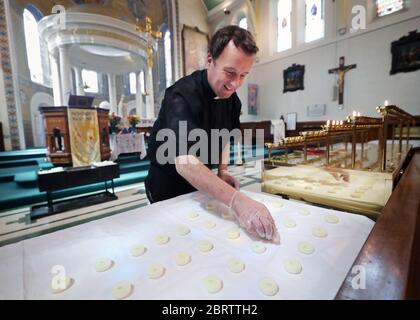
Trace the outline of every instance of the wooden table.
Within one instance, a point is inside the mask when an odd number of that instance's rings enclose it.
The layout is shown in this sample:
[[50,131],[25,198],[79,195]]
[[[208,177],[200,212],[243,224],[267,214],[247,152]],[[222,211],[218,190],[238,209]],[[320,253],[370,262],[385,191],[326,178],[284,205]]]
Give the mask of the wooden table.
[[387,299],[391,300],[408,299],[420,299],[420,175],[420,149],[413,149],[411,160],[408,164],[400,180],[357,258],[353,266],[364,266],[366,283],[366,289],[353,289],[352,282],[356,274],[350,270],[335,299]]
[[[74,209],[117,199],[114,190],[113,178],[119,178],[119,165],[115,163],[102,166],[89,166],[66,168],[60,171],[44,173],[38,172],[38,185],[39,191],[45,191],[47,194],[47,206],[43,205],[39,206],[33,206],[30,213],[31,219],[38,218]],[[69,188],[96,183],[104,181],[105,192],[100,193],[69,200],[53,203],[52,192]],[[112,193],[108,192],[108,181],[112,182],[110,186]]]

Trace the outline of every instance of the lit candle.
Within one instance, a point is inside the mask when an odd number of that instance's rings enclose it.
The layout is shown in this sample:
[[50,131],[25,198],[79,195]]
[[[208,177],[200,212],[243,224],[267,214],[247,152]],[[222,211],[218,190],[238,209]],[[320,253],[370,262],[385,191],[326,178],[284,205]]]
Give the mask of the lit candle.
[[361,114],[359,111],[357,114],[358,117],[362,115]]
[[330,124],[330,120],[327,120],[327,124],[325,125],[329,126]]
[[386,100],[385,99],[384,106],[388,106],[389,102],[388,104],[388,100]]
[[356,111],[354,109],[353,113],[353,117],[357,116],[356,115]]
[[332,120],[332,126],[335,126],[336,122],[335,120]]
[[340,125],[343,125],[343,120],[341,120],[340,123]]

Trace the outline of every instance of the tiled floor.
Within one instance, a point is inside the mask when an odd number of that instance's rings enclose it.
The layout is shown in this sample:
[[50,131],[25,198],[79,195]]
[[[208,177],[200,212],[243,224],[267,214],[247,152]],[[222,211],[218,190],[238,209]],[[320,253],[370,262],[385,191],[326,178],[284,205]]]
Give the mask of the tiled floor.
[[[132,209],[148,205],[149,203],[146,196],[143,183],[117,188],[116,187],[117,200],[54,215],[31,221],[30,216],[30,207],[25,207],[0,213],[0,246],[37,236],[91,221],[97,219],[116,214]],[[259,192],[261,191],[261,163],[259,161],[247,163],[245,166],[233,166],[229,168],[230,173],[241,181],[241,189]]]

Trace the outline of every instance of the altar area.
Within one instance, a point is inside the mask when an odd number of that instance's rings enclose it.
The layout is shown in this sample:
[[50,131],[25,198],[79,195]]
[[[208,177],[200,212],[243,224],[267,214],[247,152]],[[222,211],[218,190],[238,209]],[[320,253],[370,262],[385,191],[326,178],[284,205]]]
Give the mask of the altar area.
[[139,153],[139,158],[144,159],[147,155],[145,143],[144,133],[138,133],[133,134],[129,133],[130,134],[114,134],[110,135],[110,143],[111,155],[110,160],[114,161],[114,160],[118,159],[118,156],[123,153]]

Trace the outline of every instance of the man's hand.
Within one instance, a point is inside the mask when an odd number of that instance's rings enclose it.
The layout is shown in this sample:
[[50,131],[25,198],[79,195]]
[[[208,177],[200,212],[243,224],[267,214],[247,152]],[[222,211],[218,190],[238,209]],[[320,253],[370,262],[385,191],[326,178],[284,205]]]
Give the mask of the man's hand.
[[280,238],[274,221],[268,209],[261,203],[254,200],[240,192],[235,192],[231,201],[231,206],[234,215],[240,224],[242,226],[250,233],[274,242],[278,244],[280,243]]
[[340,168],[327,167],[323,168],[329,173],[338,181],[340,181],[342,178],[345,182],[349,182],[350,179],[349,174],[349,173]]
[[240,186],[240,181],[234,177],[228,174],[227,171],[223,170],[224,171],[219,172],[218,177],[222,180],[233,187],[237,190],[239,190]]

